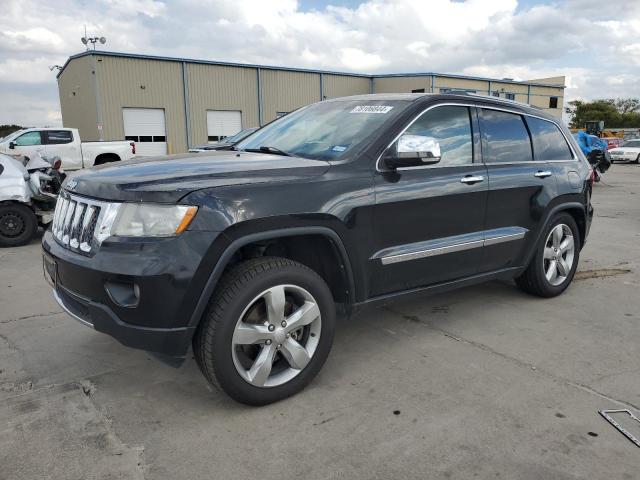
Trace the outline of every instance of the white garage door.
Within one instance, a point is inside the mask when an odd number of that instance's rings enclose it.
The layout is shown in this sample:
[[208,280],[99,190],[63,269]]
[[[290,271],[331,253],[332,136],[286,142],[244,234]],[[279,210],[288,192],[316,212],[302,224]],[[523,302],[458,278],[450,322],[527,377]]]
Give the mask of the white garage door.
[[132,141],[136,142],[136,155],[144,156],[163,155],[167,153],[165,117],[164,109],[136,108],[123,108],[123,115],[125,138]]
[[213,143],[237,133],[242,129],[241,112],[239,111],[223,111],[207,110],[207,124],[208,142]]

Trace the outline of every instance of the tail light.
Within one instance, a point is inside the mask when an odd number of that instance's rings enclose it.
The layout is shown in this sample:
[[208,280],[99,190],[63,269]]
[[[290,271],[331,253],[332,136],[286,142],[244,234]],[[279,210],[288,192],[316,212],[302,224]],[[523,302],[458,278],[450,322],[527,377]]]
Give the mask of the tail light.
[[595,181],[595,171],[591,166],[589,169],[589,180],[588,180],[590,185],[593,186],[593,185]]
[[136,153],[136,149],[135,142],[131,142],[130,144],[131,148],[131,152],[134,156]]
[[59,170],[61,166],[61,162],[62,163],[60,158],[58,158],[58,159],[54,161],[53,168],[55,170]]

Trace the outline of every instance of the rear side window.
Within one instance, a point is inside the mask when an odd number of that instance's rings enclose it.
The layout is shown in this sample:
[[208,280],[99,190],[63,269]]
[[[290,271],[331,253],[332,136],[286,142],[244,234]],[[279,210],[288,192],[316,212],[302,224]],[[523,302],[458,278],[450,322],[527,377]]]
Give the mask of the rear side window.
[[527,117],[526,121],[529,127],[532,137],[535,159],[540,161],[557,160],[571,160],[573,157],[566,140],[556,125],[545,120],[531,117]]
[[419,135],[433,138],[440,144],[441,158],[438,166],[446,166],[467,165],[473,163],[473,147],[469,108],[460,106],[441,106],[428,111],[407,128],[404,134]]
[[73,142],[73,137],[71,131],[65,131],[67,130],[59,131],[52,130],[46,132],[47,138],[47,144],[65,144]]
[[532,161],[533,157],[530,137],[521,115],[494,110],[482,109],[481,122],[481,128],[483,136],[483,155],[485,163],[500,163]]

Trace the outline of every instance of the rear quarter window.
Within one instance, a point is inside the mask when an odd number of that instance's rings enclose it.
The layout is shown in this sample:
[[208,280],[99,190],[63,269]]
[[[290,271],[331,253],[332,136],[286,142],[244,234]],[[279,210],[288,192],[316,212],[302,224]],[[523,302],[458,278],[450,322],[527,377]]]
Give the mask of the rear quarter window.
[[560,160],[572,160],[573,156],[566,140],[557,126],[553,123],[545,120],[527,116],[526,120],[531,133],[534,152],[534,158],[539,161]]

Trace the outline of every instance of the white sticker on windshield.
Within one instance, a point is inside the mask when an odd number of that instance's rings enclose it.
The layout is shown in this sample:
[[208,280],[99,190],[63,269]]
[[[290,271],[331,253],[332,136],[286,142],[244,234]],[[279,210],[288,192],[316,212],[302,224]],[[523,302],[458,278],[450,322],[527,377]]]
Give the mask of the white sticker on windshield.
[[385,114],[389,112],[394,106],[374,105],[360,105],[362,106],[357,106],[352,109],[349,113],[374,113]]

